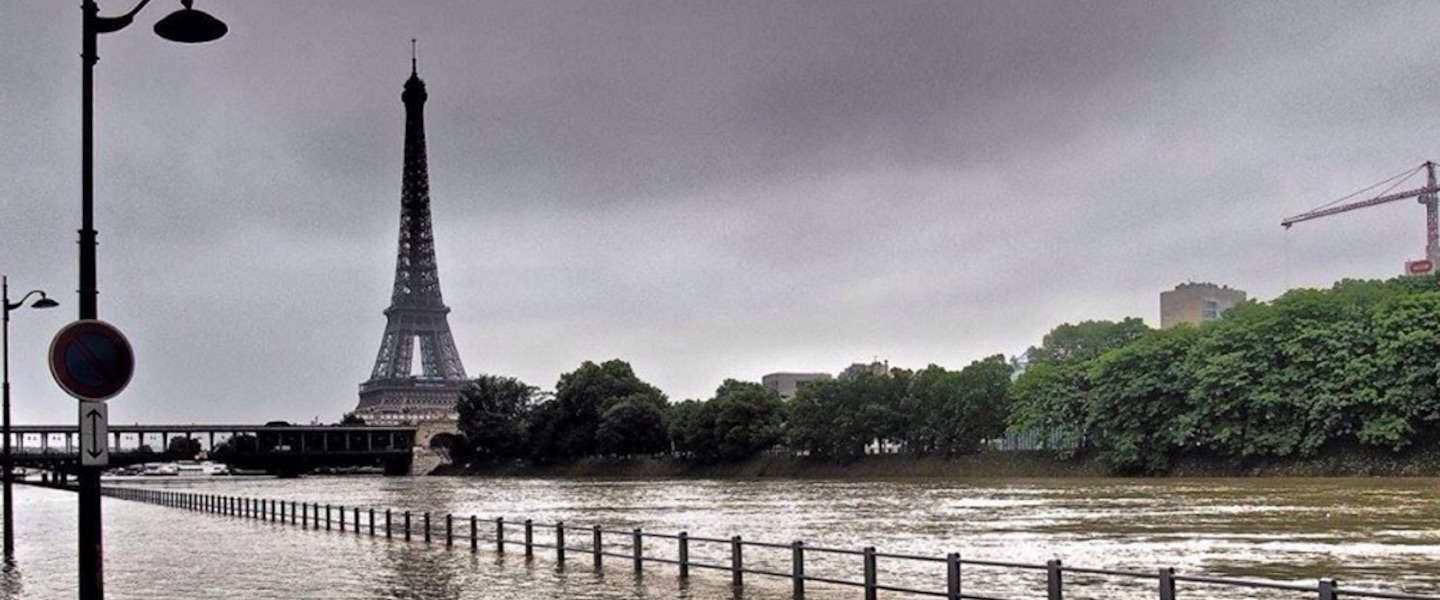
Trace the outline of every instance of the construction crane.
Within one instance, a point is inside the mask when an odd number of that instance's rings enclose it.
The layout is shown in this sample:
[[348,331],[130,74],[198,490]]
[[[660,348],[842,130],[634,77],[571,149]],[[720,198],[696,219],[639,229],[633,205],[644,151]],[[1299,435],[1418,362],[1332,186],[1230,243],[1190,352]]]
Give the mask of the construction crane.
[[[1416,198],[1426,209],[1427,240],[1424,259],[1407,261],[1406,274],[1421,275],[1433,272],[1440,263],[1440,208],[1437,204],[1437,194],[1440,190],[1437,186],[1436,163],[1428,160],[1420,166],[1329,204],[1282,220],[1281,225],[1287,229],[1298,223],[1409,198]],[[1426,186],[1395,193],[1387,193],[1365,200],[1341,204],[1337,203],[1393,181],[1391,190],[1422,169],[1428,174]]]

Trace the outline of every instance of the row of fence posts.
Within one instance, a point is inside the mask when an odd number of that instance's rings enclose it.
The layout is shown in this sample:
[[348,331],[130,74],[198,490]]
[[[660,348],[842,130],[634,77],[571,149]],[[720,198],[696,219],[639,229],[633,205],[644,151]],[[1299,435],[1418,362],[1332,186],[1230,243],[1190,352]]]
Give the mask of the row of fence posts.
[[[591,529],[594,568],[603,568],[603,556],[630,558],[636,575],[642,574],[644,561],[676,564],[680,578],[688,578],[692,566],[730,571],[733,586],[742,586],[745,572],[743,547],[748,544],[738,535],[728,539],[693,537],[683,531],[676,535],[644,533],[639,527],[630,531],[632,554],[627,556],[604,551],[603,533],[625,533],[606,530],[595,524]],[[189,510],[300,526],[307,530],[320,530],[322,517],[325,530],[332,530],[332,508],[338,510],[338,529],[346,531],[345,506],[290,501],[278,501],[246,497],[128,488],[112,488],[104,490],[104,495]],[[940,596],[953,600],[970,597],[961,594],[961,558],[958,552],[945,556],[947,586],[944,593],[880,585],[877,580],[877,557],[881,556],[873,546],[860,551],[814,548],[810,551],[861,555],[863,567],[863,583],[807,576],[804,568],[807,546],[801,540],[790,543],[792,568],[790,574],[753,570],[749,573],[791,578],[794,599],[804,599],[806,580],[863,588],[865,600],[876,600],[880,589],[907,593]],[[534,538],[535,522],[527,518],[523,523],[523,545],[525,558],[533,557],[535,547],[552,547],[562,568],[566,558],[564,521],[554,524],[554,545],[537,543]],[[692,540],[715,543],[729,542],[730,566],[699,563],[690,560],[689,546]],[[677,540],[677,560],[644,555],[644,536]],[[1063,600],[1063,572],[1061,560],[1050,560],[1045,565],[1048,600]],[[1163,568],[1158,575],[1160,600],[1176,600],[1176,577],[1173,568]],[[1321,579],[1317,588],[1319,600],[1338,600],[1338,588],[1333,580]],[[507,542],[505,519],[495,518],[495,551],[504,554]],[[473,514],[469,519],[468,539],[471,552],[478,551],[480,522]],[[453,516],[448,512],[445,516],[445,545],[454,546]],[[431,512],[422,512],[423,541],[432,542]],[[412,541],[411,511],[403,511],[403,540]],[[352,507],[351,528],[357,536],[361,534],[360,507]],[[392,511],[385,508],[383,536],[392,539]],[[369,536],[376,537],[376,509],[367,510]],[[762,547],[785,548],[783,544],[748,542]],[[904,558],[936,562],[940,559],[900,556]]]

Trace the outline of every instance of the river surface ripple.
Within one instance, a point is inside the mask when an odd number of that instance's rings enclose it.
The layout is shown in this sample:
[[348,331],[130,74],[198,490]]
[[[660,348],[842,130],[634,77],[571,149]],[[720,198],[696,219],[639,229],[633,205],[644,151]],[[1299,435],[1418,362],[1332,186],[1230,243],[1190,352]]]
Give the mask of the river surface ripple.
[[[1037,563],[1056,558],[1071,566],[1148,571],[1171,565],[1181,573],[1263,578],[1312,584],[1320,576],[1336,576],[1344,585],[1440,594],[1440,479],[1081,479],[884,482],[764,480],[760,481],[684,480],[634,481],[492,478],[316,476],[297,479],[152,479],[123,485],[403,511],[434,513],[438,528],[446,513],[456,514],[456,535],[468,535],[468,517],[506,517],[510,540],[520,540],[523,519],[693,535],[786,543],[800,539],[812,545],[934,556],[958,550],[965,558]],[[557,568],[552,550],[541,550],[528,562],[517,547],[501,556],[482,538],[480,553],[470,554],[467,540],[447,549],[441,538],[430,544],[343,534],[209,515],[107,498],[105,502],[106,592],[111,599],[230,598],[574,598],[604,600],[631,598],[788,598],[789,581],[748,574],[742,593],[731,590],[727,573],[695,570],[688,582],[677,579],[674,565],[650,564],[638,579],[625,559],[610,559],[597,574],[588,554],[571,552],[564,568]],[[69,493],[21,486],[16,491],[18,561],[0,574],[0,598],[70,598],[75,594],[75,500]],[[966,566],[964,592],[1009,598],[1044,598],[1044,573]],[[945,566],[880,560],[879,583],[942,591]],[[1154,584],[1069,577],[1066,598],[1155,598]],[[822,557],[806,557],[806,574],[860,580],[860,556]],[[1310,595],[1241,591],[1182,583],[1179,598],[1306,598]],[[790,551],[746,548],[746,567],[789,572]],[[692,542],[691,559],[728,565],[728,547]],[[811,598],[861,598],[861,591],[812,583],[806,588]],[[674,557],[673,541],[647,540],[647,554]],[[588,532],[573,531],[569,543],[589,546]],[[615,539],[615,551],[628,552],[628,540]],[[551,531],[536,530],[536,541],[550,541]],[[482,523],[482,535],[493,535],[493,523]]]

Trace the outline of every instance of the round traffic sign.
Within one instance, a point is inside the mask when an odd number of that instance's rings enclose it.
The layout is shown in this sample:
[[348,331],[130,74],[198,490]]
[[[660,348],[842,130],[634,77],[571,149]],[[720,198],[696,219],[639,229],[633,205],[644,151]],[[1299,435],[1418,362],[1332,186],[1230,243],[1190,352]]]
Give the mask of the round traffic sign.
[[134,372],[134,356],[128,340],[117,328],[101,320],[80,320],[68,324],[55,335],[49,348],[49,365],[53,378],[65,392],[83,401],[103,401],[116,395],[127,386]]

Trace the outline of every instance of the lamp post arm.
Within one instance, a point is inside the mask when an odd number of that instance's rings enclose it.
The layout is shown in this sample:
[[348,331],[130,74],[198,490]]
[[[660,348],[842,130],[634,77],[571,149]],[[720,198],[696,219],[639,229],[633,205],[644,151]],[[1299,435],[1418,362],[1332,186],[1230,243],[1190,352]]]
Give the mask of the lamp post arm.
[[150,0],[141,0],[137,5],[128,12],[123,15],[116,17],[107,17],[95,16],[95,31],[98,33],[109,33],[121,30],[130,24],[133,20],[134,16],[150,2]]
[[8,302],[8,295],[3,299],[6,301],[5,308],[7,312],[21,307],[32,295],[39,294],[42,298],[46,298],[47,296],[45,292],[41,290],[32,290],[28,292],[17,301],[12,303]]

